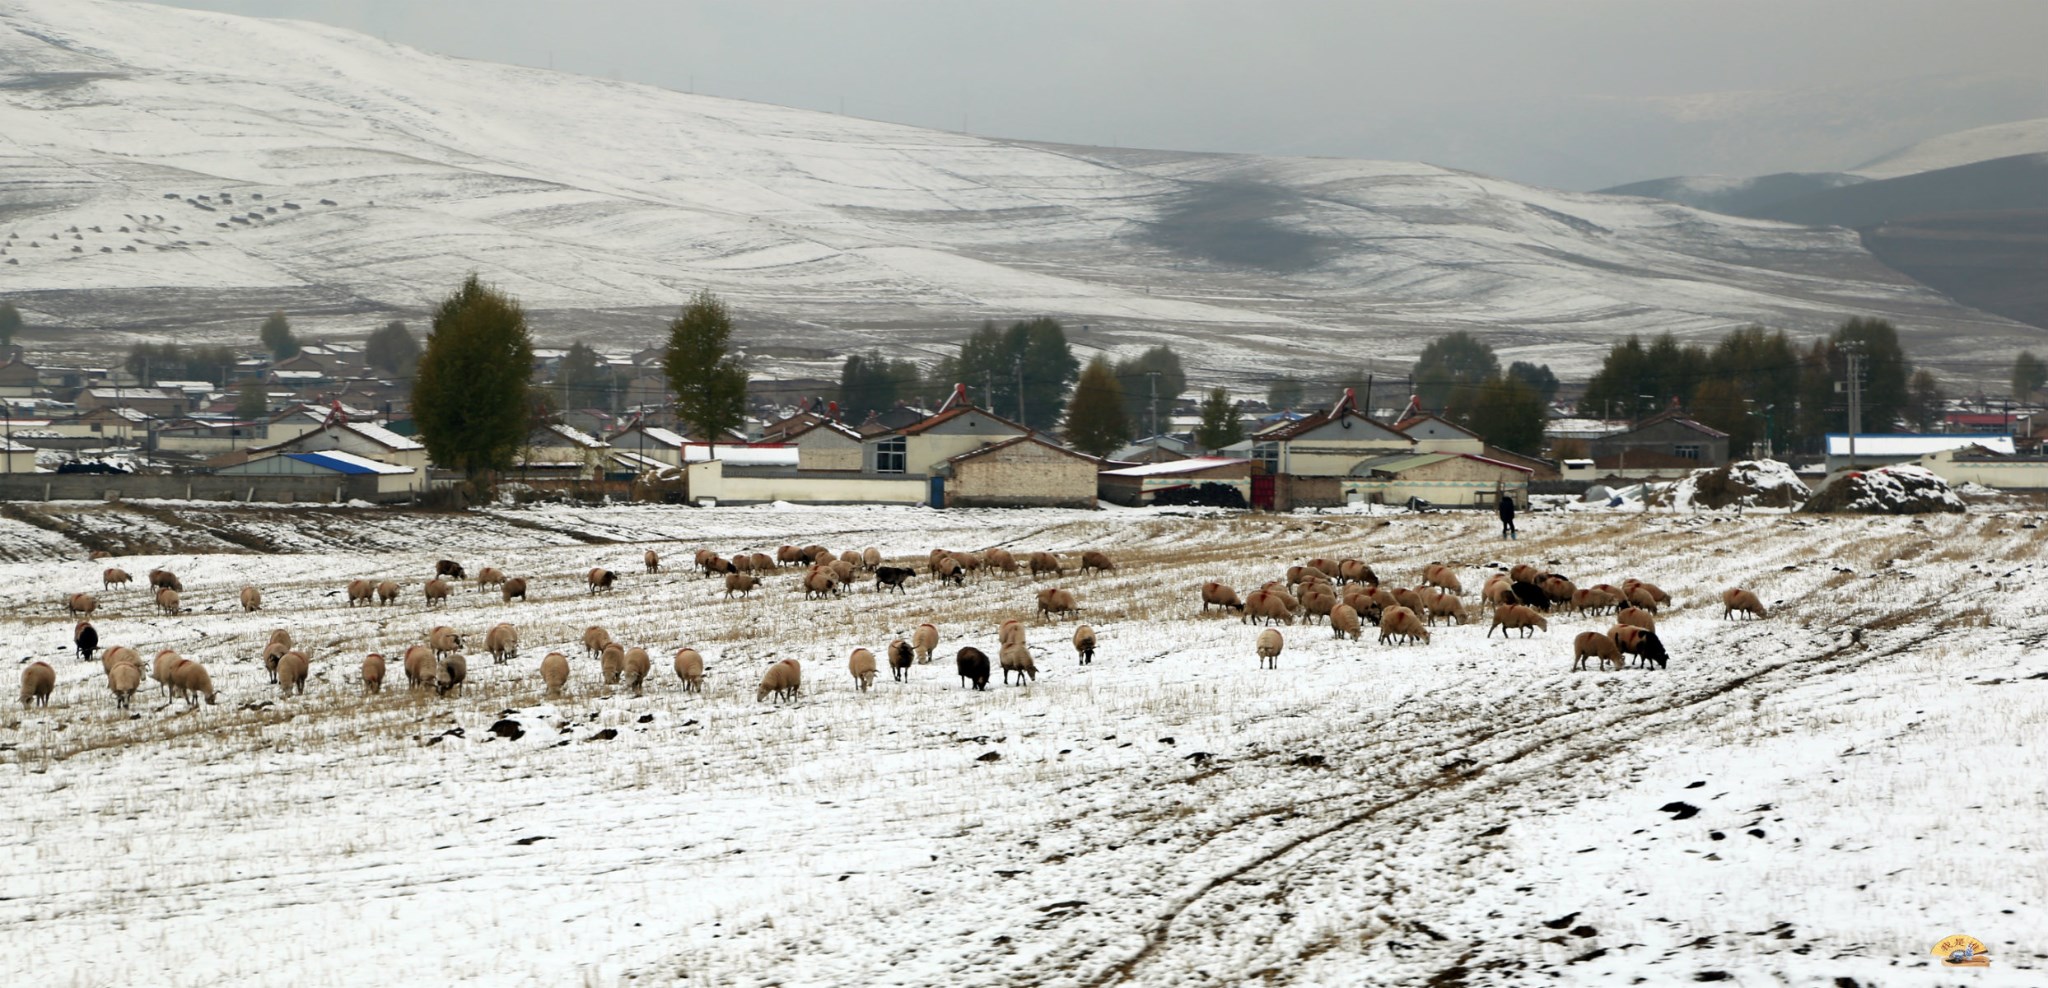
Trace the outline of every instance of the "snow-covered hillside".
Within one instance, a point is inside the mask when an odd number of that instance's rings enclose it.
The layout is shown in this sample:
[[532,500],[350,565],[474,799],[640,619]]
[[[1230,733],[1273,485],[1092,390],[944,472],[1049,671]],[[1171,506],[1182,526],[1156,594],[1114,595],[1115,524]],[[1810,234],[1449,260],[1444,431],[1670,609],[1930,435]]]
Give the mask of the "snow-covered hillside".
[[1852,173],[1873,179],[1884,179],[2023,154],[2048,153],[2048,117],[1986,126],[1943,135],[1919,142],[1852,169]]
[[313,331],[365,331],[393,312],[417,312],[475,270],[540,311],[543,333],[649,341],[660,317],[699,287],[722,292],[753,326],[752,340],[830,348],[931,342],[983,320],[1049,313],[1100,328],[1079,342],[1101,346],[1204,338],[1197,364],[1251,374],[1294,363],[1354,366],[1366,357],[1412,355],[1431,334],[1458,327],[1495,333],[1506,355],[1582,370],[1616,333],[1714,334],[1746,321],[1817,330],[1854,311],[1895,317],[1928,359],[2004,348],[2013,325],[1956,305],[1876,264],[1849,233],[1738,219],[1640,199],[1550,191],[1428,165],[1030,145],[432,55],[336,29],[107,0],[20,0],[0,8],[0,282],[35,323],[193,334],[193,323],[213,323],[245,339],[259,314],[282,307]]

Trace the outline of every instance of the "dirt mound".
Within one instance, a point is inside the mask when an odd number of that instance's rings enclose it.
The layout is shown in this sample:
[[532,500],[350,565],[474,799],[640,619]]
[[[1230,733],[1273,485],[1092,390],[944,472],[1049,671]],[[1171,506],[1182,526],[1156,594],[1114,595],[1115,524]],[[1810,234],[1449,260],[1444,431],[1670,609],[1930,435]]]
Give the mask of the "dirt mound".
[[1803,510],[1810,512],[1842,512],[1884,514],[1911,514],[1964,511],[1965,507],[1944,479],[1922,467],[1900,464],[1842,475],[1825,485],[1808,501]]
[[1675,506],[1717,509],[1732,506],[1790,508],[1806,503],[1812,493],[1787,464],[1773,460],[1744,460],[1694,472],[1679,483],[1673,494]]

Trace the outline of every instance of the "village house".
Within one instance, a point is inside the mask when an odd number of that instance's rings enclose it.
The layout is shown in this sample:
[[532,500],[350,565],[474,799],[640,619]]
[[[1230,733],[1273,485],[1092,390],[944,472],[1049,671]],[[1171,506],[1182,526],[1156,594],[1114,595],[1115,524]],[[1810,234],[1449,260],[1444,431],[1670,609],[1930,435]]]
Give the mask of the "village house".
[[105,408],[122,408],[131,409],[158,419],[172,418],[188,412],[188,401],[183,392],[136,387],[96,386],[81,390],[74,402],[82,413]]
[[522,479],[563,479],[588,481],[600,479],[611,465],[610,444],[569,425],[557,423],[534,430],[519,451],[514,467]]
[[1034,434],[1025,434],[955,455],[933,466],[933,496],[939,507],[1047,507],[1096,508],[1097,480],[1100,460],[1047,441]]
[[1368,459],[1413,451],[1417,441],[1359,411],[1353,389],[1346,389],[1330,408],[1293,419],[1283,419],[1251,437],[1251,457],[1263,467],[1263,475],[1254,476],[1252,504],[1256,507],[1284,511],[1299,507],[1332,507],[1347,504],[1345,480],[1352,477],[1355,466]]
[[1674,401],[1672,408],[1643,420],[1632,428],[1593,439],[1589,444],[1589,458],[1595,462],[1595,473],[1605,476],[1642,479],[1685,475],[1696,469],[1719,466],[1729,460],[1729,438],[1727,434],[1698,422],[1687,415]]
[[1098,495],[1101,500],[1125,506],[1142,506],[1155,503],[1161,494],[1216,484],[1234,489],[1246,506],[1251,502],[1253,462],[1242,458],[1202,457],[1178,457],[1103,470],[1097,475]]
[[425,446],[414,440],[397,434],[381,426],[367,422],[350,421],[337,413],[320,427],[290,438],[247,450],[243,460],[255,459],[266,453],[306,453],[337,450],[367,459],[405,468],[412,474],[404,481],[406,491],[421,491],[427,488],[429,463]]

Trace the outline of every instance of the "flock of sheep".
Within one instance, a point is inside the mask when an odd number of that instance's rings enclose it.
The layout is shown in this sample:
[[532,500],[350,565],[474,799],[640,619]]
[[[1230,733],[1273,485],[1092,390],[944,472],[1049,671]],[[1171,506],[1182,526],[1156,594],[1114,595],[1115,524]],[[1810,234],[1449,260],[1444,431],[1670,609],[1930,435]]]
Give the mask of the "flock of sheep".
[[[1427,643],[1437,623],[1464,624],[1463,582],[1451,565],[1428,563],[1414,588],[1384,583],[1362,560],[1315,558],[1243,597],[1214,580],[1199,586],[1202,614],[1214,607],[1266,625],[1254,643],[1261,667],[1275,668],[1285,640],[1274,624],[1327,622],[1336,637],[1358,641],[1366,626],[1377,626],[1381,643]],[[1624,668],[1624,656],[1634,656],[1644,668],[1668,666],[1669,657],[1656,632],[1656,612],[1672,598],[1653,584],[1634,579],[1580,588],[1565,576],[1522,564],[1488,575],[1478,597],[1493,610],[1488,632],[1548,630],[1547,614],[1560,610],[1615,617],[1611,628],[1580,632],[1573,640],[1573,668]],[[726,596],[749,594],[781,567],[800,568],[797,588],[809,598],[843,594],[862,573],[872,575],[875,591],[897,590],[918,573],[911,567],[884,565],[878,548],[834,554],[816,545],[721,556],[709,549],[698,550],[694,567],[705,576],[722,577]],[[140,652],[123,644],[100,649],[90,618],[98,603],[91,593],[74,593],[63,601],[75,618],[74,643],[81,662],[99,656],[118,707],[126,710],[143,681]],[[442,624],[402,652],[401,663],[409,688],[459,692],[468,674],[463,635]],[[1033,578],[1066,574],[1060,558],[1046,551],[1019,557],[1000,547],[978,553],[932,550],[925,573],[936,581],[962,585],[970,573],[1029,573]],[[581,635],[585,658],[596,661],[603,682],[642,694],[652,666],[647,649],[618,642],[594,625]],[[174,700],[215,703],[217,695],[205,666],[166,648],[154,656],[149,675]],[[302,694],[312,661],[282,627],[273,632],[260,657],[271,679],[284,695]],[[931,663],[940,641],[937,626],[926,622],[882,649],[894,680],[906,681],[914,664]],[[996,662],[1005,684],[1035,682],[1038,672],[1019,620],[1000,624]],[[757,688],[756,699],[794,700],[802,689],[801,662],[786,658],[769,665]],[[441,559],[421,590],[426,608],[445,606],[456,583],[469,577],[459,562]],[[347,607],[395,605],[403,588],[395,581],[357,579],[346,586]],[[47,661],[27,665],[21,677],[21,703],[47,705],[57,677]],[[970,644],[955,653],[956,672],[971,689],[986,690],[992,667],[988,655]],[[477,590],[495,589],[504,603],[525,598],[529,580],[483,566],[474,578]],[[180,614],[183,585],[175,574],[161,568],[148,573],[155,603],[166,615]],[[1047,621],[1079,614],[1075,592],[1055,585],[1037,593],[1037,617]],[[484,648],[498,665],[517,657],[519,640],[516,626],[502,621],[484,633]],[[695,648],[677,649],[672,666],[685,691],[702,692],[705,662]],[[571,674],[567,655],[550,651],[539,664],[548,697],[562,696]],[[1735,587],[1723,592],[1724,615],[1767,616],[1756,593]],[[878,676],[875,652],[857,647],[847,661],[856,689],[866,691]],[[365,656],[359,669],[365,693],[380,693],[387,663],[382,653]],[[585,577],[589,594],[609,593],[620,582],[616,571],[593,567]],[[1095,631],[1082,623],[1071,637],[1080,664],[1093,662]],[[1087,551],[1079,557],[1080,573],[1114,572],[1114,562],[1103,552]],[[261,590],[245,585],[238,596],[244,612],[262,609]],[[129,574],[112,567],[103,572],[103,591],[131,583]],[[660,556],[650,548],[642,557],[648,575],[662,571]]]

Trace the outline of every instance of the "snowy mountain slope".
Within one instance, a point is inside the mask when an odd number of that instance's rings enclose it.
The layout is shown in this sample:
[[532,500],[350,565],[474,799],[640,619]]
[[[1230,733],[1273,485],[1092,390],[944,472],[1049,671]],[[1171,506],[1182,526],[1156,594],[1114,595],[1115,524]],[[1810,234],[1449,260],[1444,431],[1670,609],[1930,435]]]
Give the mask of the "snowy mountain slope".
[[1175,153],[1021,144],[437,56],[330,28],[102,0],[24,0],[0,11],[0,286],[37,323],[163,332],[169,290],[184,339],[197,323],[242,340],[261,313],[283,307],[310,331],[362,332],[392,313],[419,312],[473,270],[522,298],[546,336],[600,331],[637,345],[658,333],[660,315],[701,287],[726,295],[756,335],[828,347],[932,343],[982,319],[1048,313],[1105,330],[1083,341],[1101,347],[1188,332],[1214,344],[1194,359],[1211,370],[1253,373],[1291,362],[1354,365],[1366,357],[1413,354],[1427,336],[1458,327],[1496,334],[1507,355],[1583,368],[1619,332],[1709,334],[1746,321],[1817,330],[1854,311],[1888,315],[1919,335],[1927,359],[1981,353],[2033,332],[1958,305],[1879,266],[1849,233],[1722,217],[1664,203],[1544,190],[1423,164]]
[[1855,174],[1874,179],[1891,178],[2024,154],[2048,153],[2048,117],[1997,124],[1955,132],[1915,143],[1849,170]]

